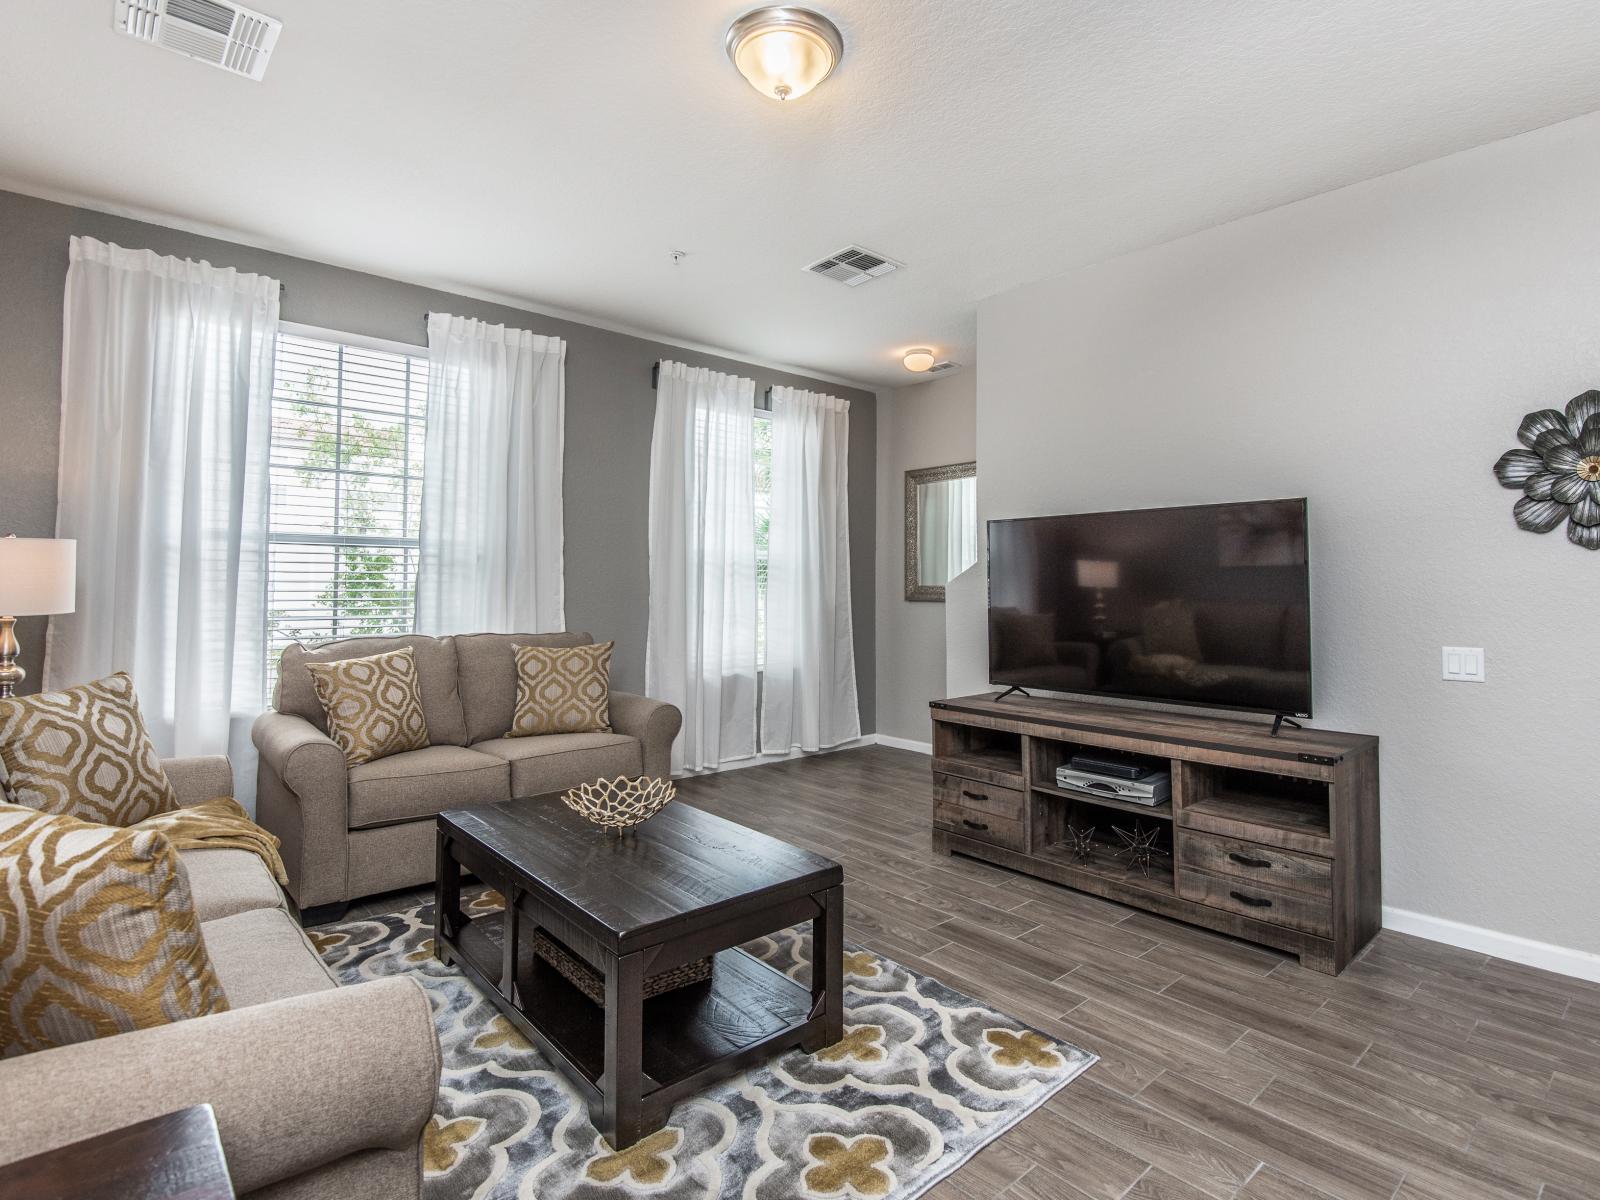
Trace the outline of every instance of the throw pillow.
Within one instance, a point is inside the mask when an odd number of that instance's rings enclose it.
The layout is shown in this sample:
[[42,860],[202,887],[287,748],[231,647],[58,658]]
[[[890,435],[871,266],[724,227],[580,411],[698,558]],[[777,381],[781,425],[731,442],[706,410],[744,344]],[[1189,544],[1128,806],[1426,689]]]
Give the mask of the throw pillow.
[[0,878],[6,882],[8,904],[0,908],[0,1058],[228,1010],[228,1002],[208,958],[184,866],[165,835],[152,830],[120,829],[13,805],[0,805]]
[[350,766],[431,745],[422,706],[418,674],[413,650],[409,647],[368,657],[322,663],[306,662],[320,702],[327,716],[329,736],[341,747]]
[[1143,610],[1141,622],[1143,649],[1146,654],[1171,654],[1195,660],[1202,658],[1194,613],[1182,600],[1168,600],[1149,606]]
[[609,731],[609,664],[615,642],[609,642],[571,647],[513,646],[517,672],[517,695],[512,726],[507,736],[515,737],[557,733]]
[[26,807],[108,825],[125,826],[178,807],[176,795],[144,726],[130,675],[119,672],[101,680],[60,691],[0,701],[0,758],[4,763],[9,801]]

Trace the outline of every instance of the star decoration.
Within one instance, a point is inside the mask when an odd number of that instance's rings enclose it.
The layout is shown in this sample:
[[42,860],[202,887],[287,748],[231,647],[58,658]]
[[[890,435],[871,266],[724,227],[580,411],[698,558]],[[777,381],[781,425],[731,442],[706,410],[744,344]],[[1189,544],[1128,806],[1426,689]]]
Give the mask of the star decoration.
[[1094,836],[1095,828],[1091,826],[1079,827],[1067,826],[1067,849],[1074,861],[1080,863],[1088,863],[1093,859],[1095,852]]
[[1137,823],[1132,833],[1118,827],[1112,829],[1123,842],[1123,847],[1115,852],[1115,856],[1120,859],[1126,856],[1130,868],[1137,866],[1145,877],[1149,875],[1153,856],[1170,857],[1167,851],[1158,847],[1156,843],[1161,831],[1159,826],[1144,828]]

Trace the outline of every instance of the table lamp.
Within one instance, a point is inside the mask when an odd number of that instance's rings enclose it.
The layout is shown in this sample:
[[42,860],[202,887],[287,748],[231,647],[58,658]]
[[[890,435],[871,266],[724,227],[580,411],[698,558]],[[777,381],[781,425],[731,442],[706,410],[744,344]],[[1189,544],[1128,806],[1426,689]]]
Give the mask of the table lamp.
[[1094,589],[1095,595],[1092,622],[1097,633],[1104,633],[1107,626],[1107,618],[1104,591],[1119,587],[1120,567],[1118,561],[1096,560],[1076,560],[1076,583],[1081,587]]
[[12,697],[27,673],[15,663],[21,649],[13,631],[16,617],[70,613],[75,610],[75,575],[76,541],[71,539],[20,538],[12,535],[0,539],[0,699]]

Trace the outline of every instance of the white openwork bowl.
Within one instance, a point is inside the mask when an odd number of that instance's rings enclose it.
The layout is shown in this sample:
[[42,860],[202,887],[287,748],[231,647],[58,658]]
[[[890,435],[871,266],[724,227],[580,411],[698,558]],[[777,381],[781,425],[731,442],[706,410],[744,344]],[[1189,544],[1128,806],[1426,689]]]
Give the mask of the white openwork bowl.
[[600,780],[568,790],[561,798],[567,806],[593,823],[612,830],[621,830],[640,824],[656,814],[676,796],[675,785],[668,779],[648,777],[633,779],[619,776],[611,780]]

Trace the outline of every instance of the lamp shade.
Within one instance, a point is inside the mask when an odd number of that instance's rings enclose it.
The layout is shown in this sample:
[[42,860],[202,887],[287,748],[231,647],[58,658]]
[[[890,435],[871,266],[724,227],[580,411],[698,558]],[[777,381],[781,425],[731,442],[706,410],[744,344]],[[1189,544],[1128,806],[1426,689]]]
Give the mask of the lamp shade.
[[75,580],[76,540],[59,539],[0,537],[0,615],[11,617],[71,613],[75,608]]
[[1077,586],[1088,588],[1113,589],[1119,587],[1119,563],[1115,561],[1099,560],[1075,560]]

